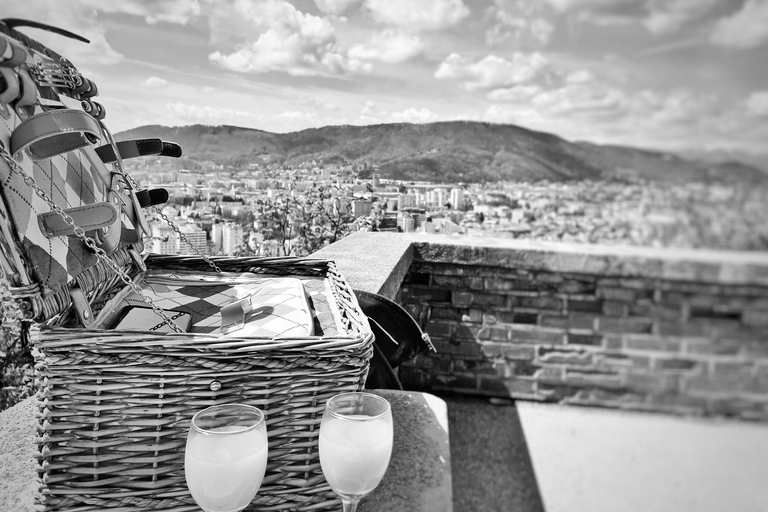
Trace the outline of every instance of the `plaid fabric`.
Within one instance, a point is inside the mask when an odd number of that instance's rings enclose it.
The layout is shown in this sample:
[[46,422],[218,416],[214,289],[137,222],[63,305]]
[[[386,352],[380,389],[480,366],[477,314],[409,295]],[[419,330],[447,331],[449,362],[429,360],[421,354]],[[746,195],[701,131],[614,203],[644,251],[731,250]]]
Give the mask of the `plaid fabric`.
[[[38,221],[38,215],[50,212],[53,208],[16,174],[11,172],[8,162],[0,157],[0,191],[16,240],[8,241],[8,245],[19,249],[29,278],[41,286],[43,297],[63,288],[83,272],[97,263],[97,257],[78,238],[62,236],[49,238],[44,235]],[[106,201],[111,173],[95,152],[93,147],[87,147],[34,162],[24,150],[14,156],[24,173],[34,181],[57,206],[66,209]],[[37,82],[35,104],[16,109],[10,105],[0,105],[0,143],[9,150],[12,135],[24,118],[59,109],[79,109],[81,102],[52,93],[53,89],[40,81],[32,71],[43,65],[57,65],[40,44],[25,47],[27,59],[21,66]],[[30,42],[25,38],[22,42],[14,39],[14,44],[18,45]],[[14,67],[15,76],[21,77],[22,73]],[[27,88],[29,83],[19,78]]]
[[[192,318],[189,333],[222,334],[222,308],[243,300],[249,300],[253,308],[245,313],[244,327],[224,334],[232,336],[276,338],[283,337],[306,337],[314,334],[314,323],[302,282],[295,278],[262,278],[246,276],[236,281],[225,276],[217,281],[214,276],[193,279],[188,276],[181,277],[176,274],[158,275],[147,273],[142,288],[142,294],[163,310],[189,313]],[[122,306],[146,306],[144,300],[136,294],[131,294],[124,299]],[[126,326],[129,330],[134,326]]]
[[[51,207],[19,176],[10,172],[9,165],[0,158],[0,180],[4,200],[26,260],[31,263],[29,270],[32,278],[42,286],[44,293],[58,289],[96,263],[96,257],[80,240],[73,237],[45,237],[38,222],[38,215],[52,211]],[[107,187],[94,166],[103,165],[92,148],[88,147],[45,160],[33,161],[23,151],[17,160],[24,172],[59,206],[65,209],[106,201]],[[0,140],[8,148],[11,134],[21,121],[12,109],[7,109],[11,114],[8,120],[0,115]]]

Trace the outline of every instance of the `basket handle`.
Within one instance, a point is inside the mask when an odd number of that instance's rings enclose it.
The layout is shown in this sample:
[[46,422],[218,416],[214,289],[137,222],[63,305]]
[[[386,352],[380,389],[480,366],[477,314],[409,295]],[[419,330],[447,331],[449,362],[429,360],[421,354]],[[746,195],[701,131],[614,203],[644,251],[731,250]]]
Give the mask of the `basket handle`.
[[10,143],[11,154],[15,156],[21,151],[27,149],[32,160],[39,160],[49,158],[90,145],[100,140],[102,136],[101,128],[97,120],[84,112],[76,109],[64,109],[39,113],[24,120],[12,133]]

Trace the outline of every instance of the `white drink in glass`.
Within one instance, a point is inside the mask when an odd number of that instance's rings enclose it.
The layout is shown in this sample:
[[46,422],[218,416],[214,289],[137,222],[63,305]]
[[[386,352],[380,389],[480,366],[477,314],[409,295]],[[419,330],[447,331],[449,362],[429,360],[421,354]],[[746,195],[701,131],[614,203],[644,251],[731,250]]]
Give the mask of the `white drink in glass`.
[[[185,474],[188,487],[196,503],[206,512],[234,512],[242,510],[252,501],[260,487],[266,471],[268,450],[266,430],[263,420],[263,415],[259,412],[261,420],[258,426],[227,425],[219,426],[207,426],[201,429],[190,428],[185,453]],[[223,409],[227,407],[232,408],[238,406],[217,406]],[[208,423],[219,420],[215,418]],[[247,421],[254,421],[248,417]]]
[[356,512],[360,500],[378,486],[384,475],[389,464],[393,445],[393,425],[391,407],[387,400],[374,394],[363,392],[344,392],[331,397],[326,403],[319,435],[319,453],[320,463],[325,477],[331,487],[341,497],[343,512]]
[[321,466],[329,484],[337,493],[353,496],[364,496],[376,488],[382,479],[390,462],[393,440],[391,415],[379,418],[370,418],[359,415],[351,415],[341,419],[332,417],[324,418],[319,435],[319,453]]

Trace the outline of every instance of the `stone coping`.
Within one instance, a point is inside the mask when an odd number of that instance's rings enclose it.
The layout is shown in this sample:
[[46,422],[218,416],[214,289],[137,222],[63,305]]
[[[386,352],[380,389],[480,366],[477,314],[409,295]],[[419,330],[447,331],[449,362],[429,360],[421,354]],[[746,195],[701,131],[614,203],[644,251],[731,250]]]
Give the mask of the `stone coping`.
[[404,277],[413,260],[412,242],[397,233],[373,233],[357,232],[312,254],[312,257],[334,260],[340,272],[354,289],[381,294],[393,300],[398,293]]
[[357,232],[317,252],[315,256],[335,260],[340,270],[352,286],[392,297],[397,291],[408,267],[413,260],[461,265],[526,269],[534,271],[601,274],[607,277],[639,277],[643,278],[688,281],[711,284],[768,286],[768,254],[757,252],[657,248],[518,240],[502,238],[383,232]]
[[[386,398],[393,408],[394,444],[390,465],[379,487],[361,503],[360,512],[451,512],[453,508],[450,451],[447,406],[443,400],[427,393],[408,391],[377,390],[373,392]],[[33,457],[36,427],[34,398],[30,398],[0,413],[0,511],[35,512],[35,497],[38,492],[36,468]]]

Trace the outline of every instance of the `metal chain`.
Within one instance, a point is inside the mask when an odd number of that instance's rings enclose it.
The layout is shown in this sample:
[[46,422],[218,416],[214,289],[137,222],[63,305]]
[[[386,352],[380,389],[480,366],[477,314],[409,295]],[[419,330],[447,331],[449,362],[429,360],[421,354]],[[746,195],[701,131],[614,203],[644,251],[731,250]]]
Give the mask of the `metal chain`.
[[193,251],[203,258],[217,273],[222,273],[222,270],[209,258],[205,255],[191,243],[188,239],[180,230],[160,209],[153,205],[153,210],[179,235],[181,239],[185,242],[191,247]]
[[[187,243],[198,256],[202,257],[202,259],[218,273],[222,273],[222,271],[208,256],[204,254],[194,245],[190,241],[170,219],[160,209],[153,205],[154,212],[164,220],[180,238],[183,242]],[[133,177],[126,173],[120,168],[120,172],[131,188],[138,191],[138,185],[133,178]]]
[[171,329],[178,333],[185,333],[165,313],[148,297],[144,295],[141,289],[137,286],[126,272],[110,259],[104,250],[100,248],[92,238],[88,237],[83,229],[76,225],[72,217],[51,199],[47,195],[24,171],[7,150],[4,146],[0,145],[0,155],[9,165],[11,172],[20,176],[25,183],[36,192],[39,197],[43,199],[54,212],[60,215],[67,225],[73,228],[74,234],[89,248],[96,254],[97,258],[105,263],[113,270],[123,283],[134,292],[160,316]]

